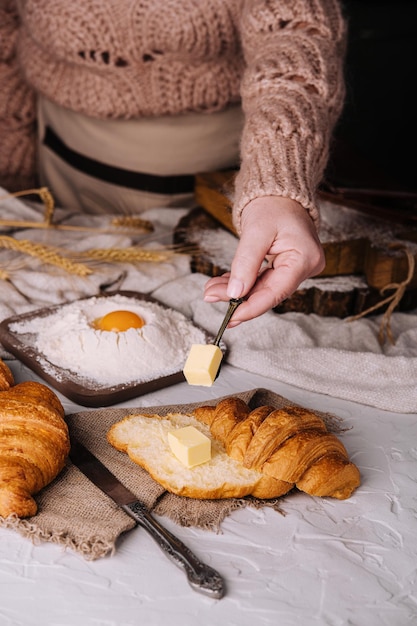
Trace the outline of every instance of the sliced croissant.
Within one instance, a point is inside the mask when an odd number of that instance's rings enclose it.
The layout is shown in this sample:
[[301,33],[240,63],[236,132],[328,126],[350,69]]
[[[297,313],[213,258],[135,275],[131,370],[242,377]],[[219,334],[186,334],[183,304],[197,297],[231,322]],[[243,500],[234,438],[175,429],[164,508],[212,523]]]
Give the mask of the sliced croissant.
[[226,451],[233,459],[241,461],[246,468],[256,470],[271,478],[281,482],[284,494],[294,486],[310,494],[318,496],[329,496],[340,499],[348,498],[361,482],[358,467],[349,461],[347,452],[341,441],[333,434],[329,432],[323,420],[313,412],[301,407],[288,406],[284,408],[275,410],[269,406],[262,406],[252,411],[234,398],[235,402],[222,401],[215,407],[199,407],[194,413],[197,419],[202,419],[210,426],[211,434],[225,445]]
[[311,412],[300,407],[287,407],[284,409],[279,409],[272,412],[263,420],[249,444],[242,463],[247,467],[252,467],[261,470],[264,464],[276,450],[280,448],[288,439],[302,432],[314,429],[315,433],[326,433],[327,431],[325,424],[318,416]]
[[224,442],[231,430],[235,427],[236,423],[246,418],[250,411],[249,407],[241,399],[232,397],[221,401],[214,407],[208,406],[200,407],[195,410],[195,416],[201,421],[208,425],[213,436],[220,441]]
[[274,411],[273,407],[267,406],[262,406],[248,413],[247,418],[238,422],[230,432],[226,440],[226,449],[229,455],[236,460],[243,462],[247,452],[249,445],[252,440],[254,434],[258,429],[260,425],[268,415]]

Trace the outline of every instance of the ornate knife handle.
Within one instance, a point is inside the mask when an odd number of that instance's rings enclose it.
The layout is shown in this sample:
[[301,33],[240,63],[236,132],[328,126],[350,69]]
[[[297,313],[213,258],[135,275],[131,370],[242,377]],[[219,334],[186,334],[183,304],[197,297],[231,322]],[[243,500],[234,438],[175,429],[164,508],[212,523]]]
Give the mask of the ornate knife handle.
[[141,502],[134,502],[122,506],[122,509],[128,514],[151,535],[168,557],[180,568],[185,570],[190,586],[196,591],[215,599],[219,599],[223,597],[225,592],[224,581],[218,572],[209,566],[201,562],[188,547],[161,525],[149,512]]

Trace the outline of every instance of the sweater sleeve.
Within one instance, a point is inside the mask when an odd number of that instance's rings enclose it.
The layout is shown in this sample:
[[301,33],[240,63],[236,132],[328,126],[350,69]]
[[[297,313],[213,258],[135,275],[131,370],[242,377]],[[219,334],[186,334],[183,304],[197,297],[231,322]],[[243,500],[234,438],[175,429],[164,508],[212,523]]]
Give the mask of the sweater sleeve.
[[236,179],[233,215],[236,228],[240,233],[240,215],[246,204],[254,198],[270,195],[287,197],[297,201],[307,209],[314,221],[318,224],[318,212],[315,202],[315,193],[327,162],[331,133],[343,106],[345,92],[343,74],[345,43],[345,23],[337,0],[246,0],[241,23],[241,34],[246,66],[241,88],[242,104],[245,115],[245,124],[241,144],[241,167]]
[[20,27],[20,20],[15,0],[0,0],[0,185],[11,192],[29,188],[36,184],[35,163],[36,113],[34,92],[25,82],[19,68],[17,52],[17,44]]

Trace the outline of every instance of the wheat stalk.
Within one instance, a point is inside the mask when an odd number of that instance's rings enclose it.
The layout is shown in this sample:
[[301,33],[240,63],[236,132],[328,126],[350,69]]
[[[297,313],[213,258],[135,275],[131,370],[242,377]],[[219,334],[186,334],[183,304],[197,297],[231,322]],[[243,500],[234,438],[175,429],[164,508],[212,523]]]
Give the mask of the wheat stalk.
[[150,262],[163,262],[168,260],[175,253],[170,250],[150,250],[137,247],[129,247],[125,248],[90,249],[84,252],[81,256],[86,258],[104,262],[127,263]]
[[0,236],[0,247],[5,249],[19,252],[36,258],[43,263],[53,265],[78,276],[84,277],[92,273],[92,270],[83,264],[75,262],[61,255],[55,248],[26,240],[17,240],[9,236]]
[[188,246],[172,245],[157,249],[144,248],[139,246],[134,246],[123,248],[90,249],[81,253],[81,258],[105,262],[124,263],[131,263],[150,262],[155,263],[169,261],[173,256],[180,255],[188,255],[193,254],[194,248]]
[[54,199],[51,193],[47,187],[42,187],[40,188],[29,189],[11,193],[3,196],[0,200],[6,199],[12,197],[19,197],[27,195],[39,195],[45,209],[44,218],[44,224],[48,225],[52,224],[53,214],[54,214],[55,204]]
[[111,220],[111,224],[116,227],[120,228],[135,229],[143,230],[147,232],[152,232],[154,229],[152,223],[139,217],[126,215],[127,216],[121,216],[115,217]]

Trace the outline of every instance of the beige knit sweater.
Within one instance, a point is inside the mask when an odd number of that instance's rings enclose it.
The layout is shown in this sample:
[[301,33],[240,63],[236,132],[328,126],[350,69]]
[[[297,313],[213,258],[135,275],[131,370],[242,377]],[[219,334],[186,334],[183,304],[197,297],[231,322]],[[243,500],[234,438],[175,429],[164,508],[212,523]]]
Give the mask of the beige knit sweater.
[[253,198],[272,194],[286,196],[298,201],[317,217],[314,195],[327,161],[331,132],[341,110],[344,95],[343,64],[345,27],[338,0],[76,0],[0,0],[0,184],[13,192],[36,183],[35,112],[36,93],[40,93],[56,103],[78,112],[101,118],[129,118],[179,114],[190,111],[208,113],[223,109],[241,100],[246,120],[241,143],[241,165],[235,188],[234,209],[236,222],[243,207]]

